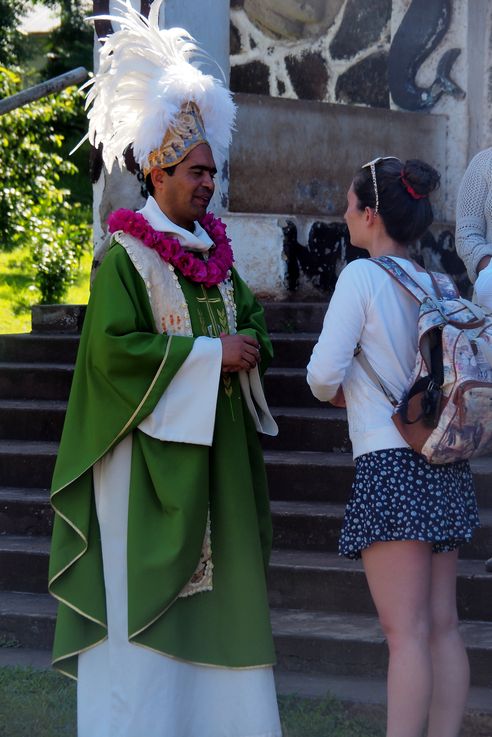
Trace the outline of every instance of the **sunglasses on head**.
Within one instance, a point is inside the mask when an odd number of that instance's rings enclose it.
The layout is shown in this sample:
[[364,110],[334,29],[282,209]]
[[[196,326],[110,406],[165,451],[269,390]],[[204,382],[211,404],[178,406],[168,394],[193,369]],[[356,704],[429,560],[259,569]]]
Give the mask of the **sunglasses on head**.
[[400,161],[398,157],[392,156],[388,156],[384,157],[377,157],[363,165],[361,168],[362,169],[370,167],[375,196],[375,206],[374,211],[377,215],[379,208],[379,196],[377,184],[376,171],[376,165],[381,162],[387,160],[394,159],[392,160]]

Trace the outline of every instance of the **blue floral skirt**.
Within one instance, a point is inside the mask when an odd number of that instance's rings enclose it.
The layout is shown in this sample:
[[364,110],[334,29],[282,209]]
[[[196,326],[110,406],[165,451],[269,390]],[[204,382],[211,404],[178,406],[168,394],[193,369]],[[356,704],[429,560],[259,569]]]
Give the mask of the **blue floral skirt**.
[[409,540],[431,542],[435,553],[450,551],[471,539],[473,529],[479,525],[477,506],[470,467],[467,461],[449,464],[430,464],[420,455],[408,448],[373,451],[356,458],[355,476],[351,497],[346,508],[339,544],[339,553],[350,558],[359,558],[362,550],[375,542]]

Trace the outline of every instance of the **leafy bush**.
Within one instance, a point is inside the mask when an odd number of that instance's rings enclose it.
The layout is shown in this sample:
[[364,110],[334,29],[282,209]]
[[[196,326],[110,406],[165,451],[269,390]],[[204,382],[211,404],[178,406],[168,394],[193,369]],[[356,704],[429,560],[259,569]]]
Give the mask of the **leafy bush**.
[[0,0],[0,16],[2,20],[0,24],[0,59],[2,59],[3,63],[10,64],[17,62],[24,54],[24,38],[17,28],[20,20],[26,8],[27,3],[23,0]]
[[[70,200],[70,191],[60,186],[60,177],[77,174],[77,170],[73,163],[63,159],[59,152],[63,142],[63,136],[55,131],[58,125],[67,126],[80,113],[81,99],[76,90],[72,88],[22,107],[0,117],[0,250],[9,250],[22,246],[29,246],[36,271],[36,284],[41,292],[41,302],[59,302],[75,276],[81,254],[90,242],[90,212]],[[0,98],[14,94],[20,89],[21,79],[17,72],[0,66]]]

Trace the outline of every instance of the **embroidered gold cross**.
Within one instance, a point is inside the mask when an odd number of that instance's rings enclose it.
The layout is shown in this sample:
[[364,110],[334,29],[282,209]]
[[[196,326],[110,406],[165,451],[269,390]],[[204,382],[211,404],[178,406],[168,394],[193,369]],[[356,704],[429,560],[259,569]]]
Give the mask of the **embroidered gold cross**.
[[[208,327],[209,337],[220,337],[221,333],[229,332],[225,312],[221,316],[221,311],[217,308],[219,324],[213,310],[212,305],[220,304],[222,301],[221,297],[213,298],[209,297],[203,285],[201,285],[203,297],[196,297],[197,302],[206,306],[211,323]],[[222,372],[222,381],[225,393],[229,400],[231,415],[234,422],[236,421],[232,399],[233,399],[233,389],[231,375]]]
[[219,303],[222,301],[220,297],[214,298],[210,298],[207,293],[203,285],[201,286],[203,297],[196,297],[197,302],[205,305],[206,306],[211,323],[208,328],[210,334],[209,337],[219,337],[221,332],[217,323],[215,315],[211,305]]

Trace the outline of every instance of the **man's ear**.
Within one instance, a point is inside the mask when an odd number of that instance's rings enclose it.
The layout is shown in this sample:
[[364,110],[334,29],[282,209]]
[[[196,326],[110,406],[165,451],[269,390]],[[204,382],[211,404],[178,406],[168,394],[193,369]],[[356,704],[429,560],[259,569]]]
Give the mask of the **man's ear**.
[[167,176],[162,168],[158,167],[153,167],[150,172],[151,180],[155,190],[161,190],[164,179]]

